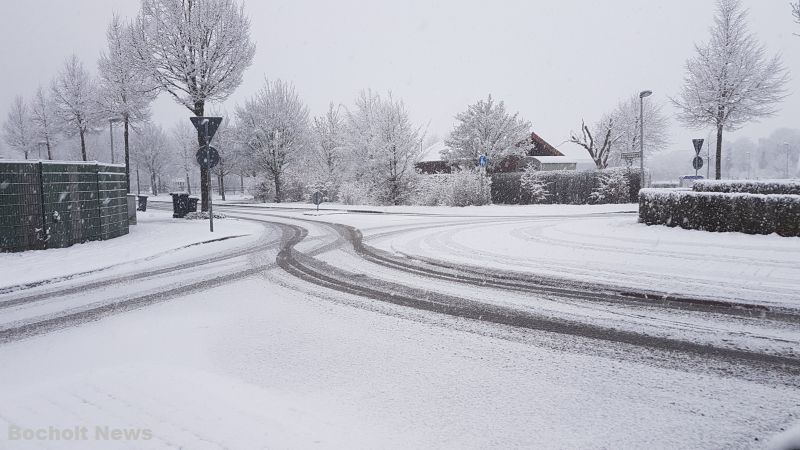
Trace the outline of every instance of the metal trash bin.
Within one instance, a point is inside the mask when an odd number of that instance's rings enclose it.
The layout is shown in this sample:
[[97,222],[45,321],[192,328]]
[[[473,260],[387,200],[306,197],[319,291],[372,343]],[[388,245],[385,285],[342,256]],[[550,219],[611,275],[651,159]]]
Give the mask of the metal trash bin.
[[189,193],[169,193],[172,197],[173,203],[173,218],[183,218],[189,211]]
[[147,208],[147,204],[148,196],[146,195],[138,195],[138,205],[137,210],[140,211],[145,212]]
[[189,197],[188,200],[188,212],[197,212],[197,206],[199,199],[198,197]]

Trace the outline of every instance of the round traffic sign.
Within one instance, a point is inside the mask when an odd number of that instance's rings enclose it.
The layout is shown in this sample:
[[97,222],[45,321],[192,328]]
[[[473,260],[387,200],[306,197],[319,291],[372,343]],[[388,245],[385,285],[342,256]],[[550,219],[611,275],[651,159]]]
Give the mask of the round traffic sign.
[[318,206],[319,205],[323,202],[324,194],[320,191],[315,191],[312,195],[311,197],[312,203]]
[[196,159],[201,168],[205,169],[209,169],[215,167],[220,161],[220,156],[217,150],[213,146],[209,146],[208,152],[206,152],[206,148],[202,147],[197,151],[196,155]]
[[703,158],[699,156],[695,156],[693,159],[692,163],[693,167],[695,170],[699,170],[703,167],[704,163]]

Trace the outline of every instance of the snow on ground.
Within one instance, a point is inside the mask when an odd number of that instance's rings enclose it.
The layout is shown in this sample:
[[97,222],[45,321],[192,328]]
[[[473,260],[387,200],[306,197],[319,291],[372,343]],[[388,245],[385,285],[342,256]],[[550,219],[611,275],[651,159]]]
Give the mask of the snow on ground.
[[149,210],[137,213],[138,224],[130,226],[129,234],[110,240],[89,242],[61,249],[52,249],[14,253],[0,253],[0,289],[58,277],[64,277],[80,273],[101,271],[106,275],[154,266],[217,253],[221,250],[239,246],[244,247],[251,245],[264,233],[264,228],[258,224],[231,219],[215,221],[215,233],[209,232],[208,221],[173,219],[170,212]]
[[[27,429],[87,427],[87,442],[11,442],[0,432],[0,447],[23,448],[322,448],[735,448],[758,447],[775,433],[796,421],[800,410],[800,394],[796,388],[652,366],[634,359],[623,360],[598,356],[592,351],[570,351],[572,339],[559,336],[557,348],[530,344],[544,333],[527,333],[527,338],[512,339],[465,331],[460,321],[434,316],[434,323],[404,317],[404,308],[390,307],[395,313],[369,311],[333,301],[279,286],[292,277],[274,270],[270,280],[251,279],[81,326],[1,346],[0,354],[0,430],[13,426]],[[98,441],[96,427],[128,430],[150,440]]]
[[609,217],[579,217],[567,219],[519,221],[511,223],[488,223],[438,229],[426,229],[369,240],[370,244],[395,252],[493,268],[519,271],[661,291],[688,296],[724,298],[800,309],[800,239],[735,233],[713,233],[639,224],[634,216]]
[[379,207],[373,209],[387,214],[362,214],[340,210],[308,211],[309,205],[294,204],[289,207],[301,210],[280,210],[287,205],[272,204],[267,206],[246,206],[253,210],[264,210],[354,226],[361,229],[368,244],[403,255],[430,258],[490,268],[527,272],[570,279],[661,291],[681,296],[717,298],[800,309],[800,239],[735,233],[716,233],[659,226],[646,226],[637,222],[636,205],[566,205],[494,206],[467,208],[430,207]]

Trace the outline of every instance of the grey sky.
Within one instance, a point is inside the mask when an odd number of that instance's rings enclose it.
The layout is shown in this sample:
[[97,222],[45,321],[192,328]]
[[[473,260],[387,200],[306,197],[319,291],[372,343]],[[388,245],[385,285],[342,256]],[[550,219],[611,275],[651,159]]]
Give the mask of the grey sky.
[[[258,51],[253,65],[246,73],[244,83],[224,107],[231,112],[235,103],[256,92],[266,77],[293,81],[313,114],[322,114],[330,101],[349,105],[361,88],[390,91],[404,100],[415,122],[430,125],[429,132],[443,137],[452,127],[454,114],[489,93],[532,122],[535,131],[556,146],[567,138],[570,130],[578,128],[582,117],[591,123],[623,98],[646,88],[656,92],[653,98],[664,102],[680,88],[685,60],[693,54],[693,42],[706,40],[714,9],[714,0],[681,0],[657,2],[639,0],[479,1],[290,1],[249,1],[246,5]],[[138,9],[138,0],[78,0],[71,2],[37,0],[5,1],[0,38],[3,67],[0,73],[0,118],[4,119],[11,100],[18,93],[30,98],[39,84],[48,84],[68,54],[74,52],[95,72],[97,56],[105,45],[105,28],[113,12],[132,18]],[[792,21],[788,0],[743,1],[750,11],[751,30],[772,52],[780,52],[793,76],[789,89],[791,93],[777,116],[749,126],[727,138],[742,136],[761,137],[780,127],[800,127],[800,103],[796,95],[800,78],[800,42],[800,26]],[[188,112],[164,95],[154,105],[155,120],[166,126],[187,118]],[[691,137],[706,137],[707,133],[688,130],[672,121],[673,147],[691,152]],[[584,154],[569,143],[558,146],[572,154]]]

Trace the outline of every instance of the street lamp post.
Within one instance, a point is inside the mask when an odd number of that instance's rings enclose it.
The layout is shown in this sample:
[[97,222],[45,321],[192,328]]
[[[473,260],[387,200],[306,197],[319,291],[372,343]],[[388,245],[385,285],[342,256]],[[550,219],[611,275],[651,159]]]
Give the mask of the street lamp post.
[[640,188],[645,187],[644,160],[644,131],[643,104],[644,98],[650,96],[653,92],[649,90],[645,90],[640,92],[639,96],[640,100],[640,167]]

